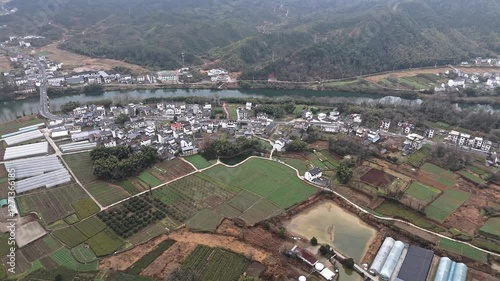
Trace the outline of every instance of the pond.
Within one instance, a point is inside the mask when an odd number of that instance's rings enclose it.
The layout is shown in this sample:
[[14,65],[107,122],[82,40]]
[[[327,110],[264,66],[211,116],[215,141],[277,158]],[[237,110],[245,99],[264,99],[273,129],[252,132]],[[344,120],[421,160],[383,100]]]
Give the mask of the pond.
[[[309,239],[315,236],[320,244],[328,244],[348,256],[352,258],[359,263],[366,253],[369,246],[373,241],[376,235],[376,230],[366,224],[358,217],[348,212],[332,202],[327,201],[318,204],[307,210],[297,215],[287,223],[286,228],[288,232]],[[340,281],[358,281],[363,279],[356,273],[341,270],[340,275]]]

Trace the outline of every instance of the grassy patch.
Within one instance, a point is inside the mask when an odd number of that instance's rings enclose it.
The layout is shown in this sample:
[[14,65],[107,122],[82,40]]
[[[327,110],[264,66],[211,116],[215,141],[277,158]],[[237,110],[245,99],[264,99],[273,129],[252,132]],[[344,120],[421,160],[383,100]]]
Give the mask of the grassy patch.
[[31,116],[29,117],[25,117],[22,119],[13,120],[8,122],[1,123],[0,126],[0,135],[8,134],[17,131],[21,128],[30,126],[45,122],[45,120],[43,119],[39,119],[35,116]]
[[304,175],[309,169],[308,165],[307,165],[306,161],[298,159],[288,158],[278,158],[282,161],[298,170],[301,175]]
[[165,251],[172,246],[175,242],[175,240],[166,240],[158,244],[158,245],[155,249],[148,253],[136,262],[130,267],[125,271],[129,274],[138,275],[142,270],[148,266],[155,260]]
[[192,156],[186,157],[185,159],[192,164],[198,169],[202,169],[211,166],[211,163],[206,160],[205,158],[200,155],[194,155]]
[[431,152],[431,148],[428,146],[424,146],[418,151],[417,151],[408,157],[408,163],[413,166],[417,168],[421,167],[429,158],[429,156]]
[[451,172],[435,165],[429,163],[425,163],[421,168],[422,171],[432,174],[436,177],[439,183],[444,185],[449,188],[452,187],[455,183],[455,175]]
[[92,217],[92,218],[87,219],[75,225],[76,228],[82,232],[85,236],[89,238],[94,236],[105,229],[106,228],[106,224],[96,217]]
[[483,263],[487,263],[487,255],[483,252],[467,245],[444,238],[438,242],[438,247],[444,250],[464,256],[476,261]]
[[451,189],[447,189],[433,202],[426,208],[426,215],[430,218],[440,222],[442,222],[450,215],[461,205],[469,198],[469,194],[465,192],[457,190]]
[[71,253],[75,259],[76,260],[81,263],[90,263],[98,260],[97,259],[97,258],[93,251],[91,250],[89,246],[84,244],[81,244],[76,247],[72,249],[71,248]]
[[75,210],[77,215],[80,220],[84,219],[93,215],[100,211],[99,207],[94,201],[91,197],[86,197],[86,198],[73,202],[72,205]]
[[500,246],[498,243],[489,241],[484,239],[473,239],[472,244],[482,248],[493,252],[500,253]]
[[209,281],[233,281],[238,279],[247,267],[249,262],[245,257],[223,249],[217,248],[212,248],[205,246],[198,246],[186,259],[183,265],[183,267],[190,269],[199,274],[200,280]]
[[52,233],[57,239],[65,244],[69,247],[71,248],[76,246],[82,243],[86,240],[87,240],[87,237],[82,233],[74,226],[70,226],[68,227],[63,229],[57,230]]
[[433,187],[427,186],[415,181],[410,185],[410,186],[405,192],[405,194],[428,203],[435,199],[441,192],[440,190]]
[[115,234],[109,229],[100,232],[96,235],[89,239],[87,242],[93,251],[97,256],[103,256],[111,254],[115,252],[119,248],[123,245],[123,241]]
[[79,220],[78,216],[75,214],[73,214],[65,218],[64,219],[65,222],[70,225],[73,224],[77,223]]

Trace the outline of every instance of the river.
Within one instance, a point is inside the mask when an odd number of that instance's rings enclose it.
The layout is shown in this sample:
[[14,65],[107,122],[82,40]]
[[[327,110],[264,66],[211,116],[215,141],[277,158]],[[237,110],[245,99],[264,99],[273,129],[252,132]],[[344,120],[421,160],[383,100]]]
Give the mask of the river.
[[[341,252],[350,257],[359,263],[366,253],[369,246],[373,241],[376,235],[376,230],[366,224],[356,216],[346,211],[334,203],[326,201],[314,206],[308,210],[300,213],[288,222],[286,226],[287,231],[293,234],[310,239],[315,236],[320,244],[329,244]],[[340,272],[340,281],[358,281],[362,279],[357,273],[347,272],[341,269]]]
[[[356,102],[371,101],[380,101],[395,102],[403,100],[397,97],[386,97],[374,94],[337,92],[302,90],[203,90],[175,89],[159,89],[157,90],[111,91],[98,95],[88,95],[84,94],[68,96],[59,96],[50,98],[50,105],[51,111],[58,110],[60,106],[70,101],[77,101],[84,103],[106,99],[118,101],[135,100],[139,100],[151,97],[173,97],[196,96],[214,97],[217,96],[221,98],[228,97],[278,97],[289,96],[312,97],[324,97],[351,100]],[[9,101],[0,102],[0,122],[12,120],[19,116],[38,113],[39,109],[39,98],[30,98],[25,100]],[[421,100],[407,101],[419,103]]]

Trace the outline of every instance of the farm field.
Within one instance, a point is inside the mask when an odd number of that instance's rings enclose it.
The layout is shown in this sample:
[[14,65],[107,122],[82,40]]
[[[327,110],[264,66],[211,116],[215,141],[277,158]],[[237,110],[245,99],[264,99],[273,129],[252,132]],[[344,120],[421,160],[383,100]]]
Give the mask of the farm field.
[[205,208],[213,208],[233,196],[234,192],[223,188],[226,185],[215,182],[206,180],[206,178],[197,174],[183,178],[153,191],[153,195],[167,205],[167,215],[178,222],[184,222],[195,214],[199,210]]
[[484,225],[479,229],[480,234],[496,239],[500,239],[500,217],[493,217],[488,219]]
[[32,212],[36,212],[41,216],[44,223],[46,224],[50,224],[60,219],[75,213],[75,211],[72,206],[72,202],[86,197],[88,195],[77,185],[68,185],[70,186],[48,189],[40,192],[23,195],[16,197],[17,203],[21,214],[25,215]]
[[88,238],[95,236],[97,234],[102,231],[106,228],[106,224],[101,221],[101,220],[94,216],[90,218],[76,224],[75,227]]
[[72,205],[76,213],[76,214],[80,220],[84,219],[93,215],[100,211],[99,207],[90,196],[85,198],[81,199],[72,203]]
[[206,160],[205,158],[200,155],[197,154],[195,155],[184,158],[189,162],[191,163],[198,169],[202,169],[211,166],[211,163]]
[[469,194],[465,192],[457,190],[451,189],[447,189],[435,200],[426,208],[426,216],[439,222],[444,222],[449,215],[450,215],[457,209],[469,198]]
[[79,271],[95,271],[97,268],[97,262],[93,262],[85,264],[78,262],[67,248],[61,248],[49,256],[58,264],[62,266],[64,266],[72,270]]
[[76,246],[82,243],[87,240],[87,237],[74,226],[70,226],[68,227],[63,229],[57,230],[52,233],[53,236],[66,245],[71,248]]
[[381,170],[372,168],[370,170],[360,177],[360,180],[372,186],[380,188],[387,187],[395,178]]
[[272,161],[261,159],[252,159],[234,168],[228,168],[221,165],[216,166],[205,171],[203,173],[216,179],[249,191],[267,199],[276,205],[282,208],[286,208],[304,200],[315,193],[317,189],[297,179],[295,171],[288,167]]
[[476,249],[466,245],[444,238],[438,242],[438,247],[442,249],[467,257],[471,259],[482,263],[486,263],[487,261],[487,255],[479,250]]
[[431,152],[431,147],[428,145],[424,145],[421,149],[417,151],[408,157],[408,160],[407,160],[409,164],[416,168],[420,168],[428,159]]
[[89,246],[84,244],[81,244],[71,249],[71,253],[75,259],[76,260],[81,263],[90,263],[98,260],[97,259],[97,258],[93,251],[91,250]]
[[300,175],[304,175],[310,168],[308,164],[306,163],[309,161],[294,158],[290,158],[280,157],[278,159],[289,165],[293,167],[299,171]]
[[201,209],[192,217],[186,222],[186,226],[190,229],[194,231],[211,232],[215,231],[224,218],[224,216],[212,210],[208,209]]
[[157,178],[146,171],[144,171],[137,177],[141,180],[149,186],[147,187],[155,187],[163,183],[162,182]]
[[174,160],[160,162],[156,163],[152,168],[148,169],[148,172],[163,182],[166,182],[178,178],[187,174],[194,171],[193,167],[180,159],[172,159]]
[[39,239],[36,241],[24,247],[20,250],[24,256],[29,262],[33,262],[49,254],[62,247],[64,245],[58,241],[51,236],[47,234],[43,239]]
[[109,229],[105,229],[105,230],[100,232],[88,240],[86,241],[96,255],[97,256],[102,256],[110,254],[114,252],[123,245],[123,241],[115,234]]
[[171,240],[166,240],[157,245],[155,249],[145,255],[137,261],[130,267],[125,271],[129,274],[137,275],[140,274],[142,270],[148,266],[176,242],[177,241]]
[[443,232],[447,230],[435,224],[424,217],[415,211],[406,208],[398,204],[386,201],[375,209],[376,212],[383,215],[392,217],[396,218],[400,218],[410,222],[420,227],[438,232]]
[[36,115],[35,117],[34,115],[32,116],[28,116],[14,120],[2,123],[0,123],[0,135],[2,135],[14,132],[21,128],[41,123],[45,123],[45,119],[38,119]]
[[129,193],[130,195],[134,195],[139,193],[141,190],[136,187],[129,179],[125,179],[115,183]]
[[105,182],[100,181],[96,181],[89,184],[85,185],[86,188],[102,206],[107,206],[114,203],[129,197],[129,194],[124,190],[118,186],[109,184]]
[[459,171],[458,173],[467,179],[479,185],[482,185],[488,183],[485,180],[471,173],[461,170],[463,171]]
[[456,182],[456,176],[451,172],[429,163],[424,163],[420,169],[420,173],[419,180],[422,183],[430,186],[435,187],[441,190],[445,190],[454,186]]
[[72,154],[68,155],[64,155],[63,158],[70,168],[74,173],[80,182],[84,185],[96,180],[96,179],[93,173],[93,165],[92,161],[90,157],[90,152],[83,152],[85,153]]
[[416,181],[414,181],[405,192],[405,194],[417,199],[425,202],[428,203],[432,202],[441,192],[440,190],[429,186],[424,185]]
[[249,262],[245,257],[223,249],[217,248],[212,248],[200,245],[196,247],[194,251],[188,256],[183,264],[183,267],[190,269],[198,273],[203,281],[232,281],[237,280],[248,266]]

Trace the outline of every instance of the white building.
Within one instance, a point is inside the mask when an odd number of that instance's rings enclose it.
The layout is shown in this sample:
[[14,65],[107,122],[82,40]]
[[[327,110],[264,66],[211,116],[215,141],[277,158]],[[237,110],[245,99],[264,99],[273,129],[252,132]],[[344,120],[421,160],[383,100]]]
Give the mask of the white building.
[[449,132],[448,136],[448,140],[454,143],[457,143],[458,141],[458,140],[460,133],[457,131],[456,131],[453,130]]
[[247,111],[248,110],[251,110],[252,108],[252,103],[251,102],[247,102],[245,107]]
[[383,119],[380,127],[381,129],[386,131],[389,130],[391,124],[391,120],[389,119],[384,119],[384,121]]
[[305,173],[304,176],[305,179],[311,182],[315,182],[313,181],[322,177],[322,171],[318,168],[320,167],[315,167]]

